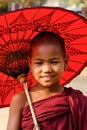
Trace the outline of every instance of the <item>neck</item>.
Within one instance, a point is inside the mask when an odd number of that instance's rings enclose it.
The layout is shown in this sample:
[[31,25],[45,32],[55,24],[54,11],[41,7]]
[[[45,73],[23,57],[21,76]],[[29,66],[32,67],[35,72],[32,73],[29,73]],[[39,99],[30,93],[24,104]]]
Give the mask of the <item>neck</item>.
[[59,93],[61,93],[62,92],[64,88],[59,85],[59,83],[57,83],[51,86],[45,87],[47,86],[43,86],[40,84],[38,84],[34,87],[32,87],[31,91],[34,91],[45,94],[46,95],[54,94]]
[[43,86],[39,84],[38,84],[34,87],[30,88],[30,95],[33,103],[34,102],[35,102],[49,97],[54,95],[62,93],[62,92],[64,89],[64,87],[62,87],[58,84],[47,87]]

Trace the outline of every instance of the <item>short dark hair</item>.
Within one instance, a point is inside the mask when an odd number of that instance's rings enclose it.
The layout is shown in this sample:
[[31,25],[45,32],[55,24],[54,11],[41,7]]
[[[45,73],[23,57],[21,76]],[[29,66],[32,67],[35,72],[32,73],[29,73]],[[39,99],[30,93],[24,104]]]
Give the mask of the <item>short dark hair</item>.
[[50,41],[48,42],[53,43],[60,46],[62,51],[63,56],[67,55],[66,54],[65,45],[64,38],[63,38],[59,35],[53,32],[46,31],[48,32],[41,32],[36,35],[31,41],[30,44],[30,50],[31,52],[29,53],[32,53],[32,48],[34,44],[35,46],[35,42],[36,44],[41,43],[39,41],[45,42]]

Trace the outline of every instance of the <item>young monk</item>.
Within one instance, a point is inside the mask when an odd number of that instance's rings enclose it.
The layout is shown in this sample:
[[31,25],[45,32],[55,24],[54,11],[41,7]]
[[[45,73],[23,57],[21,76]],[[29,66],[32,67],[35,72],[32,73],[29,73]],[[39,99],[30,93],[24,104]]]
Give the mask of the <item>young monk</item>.
[[[52,32],[41,32],[34,37],[31,42],[31,47],[30,51],[31,51],[29,62],[30,69],[32,73],[33,76],[37,82],[37,84],[31,88],[30,87],[29,91],[33,104],[37,119],[41,130],[87,130],[87,97],[86,97],[79,91],[75,90],[71,88],[67,88],[63,86],[60,85],[60,79],[64,71],[67,67],[68,61],[68,57],[66,53],[64,42],[64,39],[58,35]],[[33,130],[34,126],[31,114],[25,92],[21,92],[20,94],[16,94],[13,98],[10,106],[10,110],[8,123],[7,130]]]

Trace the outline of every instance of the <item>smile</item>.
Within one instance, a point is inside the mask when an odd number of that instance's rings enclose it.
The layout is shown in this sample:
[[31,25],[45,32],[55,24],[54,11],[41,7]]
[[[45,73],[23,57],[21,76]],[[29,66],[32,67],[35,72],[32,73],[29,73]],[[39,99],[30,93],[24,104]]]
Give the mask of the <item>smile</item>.
[[49,81],[53,79],[52,78],[55,76],[53,75],[47,75],[39,77],[45,81]]

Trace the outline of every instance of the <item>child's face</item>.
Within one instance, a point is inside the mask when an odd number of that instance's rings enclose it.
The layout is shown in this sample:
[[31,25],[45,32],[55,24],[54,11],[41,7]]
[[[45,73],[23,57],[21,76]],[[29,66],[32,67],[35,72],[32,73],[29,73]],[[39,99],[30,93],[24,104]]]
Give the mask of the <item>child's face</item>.
[[30,68],[32,72],[33,76],[38,82],[39,83],[43,86],[48,86],[46,87],[50,86],[49,87],[57,83],[59,83],[60,78],[64,70],[65,59],[61,51],[61,49],[59,45],[48,44],[43,43],[32,47],[32,55],[30,61]]

